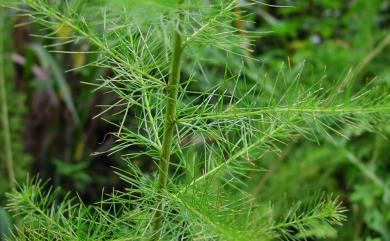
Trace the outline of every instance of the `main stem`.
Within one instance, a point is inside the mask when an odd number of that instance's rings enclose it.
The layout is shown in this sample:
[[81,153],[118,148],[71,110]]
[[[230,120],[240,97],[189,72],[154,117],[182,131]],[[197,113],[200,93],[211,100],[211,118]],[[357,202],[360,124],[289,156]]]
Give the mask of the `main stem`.
[[181,60],[182,50],[182,43],[181,34],[176,30],[174,37],[174,46],[172,59],[170,73],[167,87],[167,94],[166,107],[167,107],[164,119],[164,130],[162,144],[162,148],[160,158],[160,165],[159,188],[165,188],[167,183],[169,165],[171,150],[173,133],[176,120],[176,106],[180,81]]
[[[6,166],[8,174],[9,182],[11,189],[15,189],[15,177],[13,163],[13,159],[11,145],[10,131],[9,126],[8,109],[7,102],[5,81],[4,72],[4,50],[3,46],[4,40],[2,37],[0,40],[0,89],[1,111],[1,119],[2,123],[1,124],[3,128],[4,142],[4,147]],[[4,29],[4,22],[3,9],[0,9],[0,29]]]
[[[164,120],[164,130],[162,143],[162,147],[160,155],[159,166],[159,176],[158,185],[159,193],[166,189],[168,177],[172,144],[173,135],[176,121],[176,107],[178,95],[178,91],[180,83],[181,59],[183,48],[181,33],[177,29],[174,35],[174,42],[171,66],[170,71],[168,83],[166,87],[167,91],[166,110]],[[161,200],[161,195],[159,195],[158,200],[159,203],[155,218],[154,231],[159,232],[161,228],[163,207]]]

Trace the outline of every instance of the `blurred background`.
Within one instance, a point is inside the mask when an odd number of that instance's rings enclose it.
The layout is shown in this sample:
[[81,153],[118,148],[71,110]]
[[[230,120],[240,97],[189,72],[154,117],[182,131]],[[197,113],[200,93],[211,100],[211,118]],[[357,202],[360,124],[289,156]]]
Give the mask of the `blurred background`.
[[[101,198],[101,189],[124,188],[123,184],[113,172],[112,166],[121,167],[122,163],[119,154],[106,154],[116,140],[110,133],[118,129],[109,122],[120,122],[119,116],[113,115],[119,110],[103,108],[118,101],[114,94],[105,92],[88,83],[111,74],[109,70],[90,65],[98,56],[92,53],[83,53],[94,49],[86,42],[67,44],[60,41],[72,32],[63,26],[55,34],[57,38],[52,38],[51,31],[34,24],[23,24],[30,20],[10,10],[6,10],[0,37],[5,46],[3,55],[6,102],[8,113],[12,157],[14,161],[15,177],[19,183],[37,175],[53,185],[67,191],[77,192],[85,203],[93,203]],[[353,73],[357,77],[354,81],[364,83],[374,80],[390,86],[390,0],[316,0],[280,1],[276,0],[241,8],[242,20],[236,23],[241,29],[262,32],[261,36],[252,41],[254,51],[247,54],[261,60],[244,70],[248,76],[256,76],[260,68],[271,80],[282,74],[284,69],[290,69],[289,73],[299,73],[304,81],[314,81],[325,78],[332,80],[343,80]],[[340,137],[333,142],[309,142],[301,139],[287,145],[279,156],[268,152],[259,163],[268,170],[255,177],[249,185],[251,194],[262,200],[270,200],[278,203],[279,199],[291,200],[302,199],[313,191],[324,190],[340,197],[348,209],[348,220],[339,230],[339,234],[334,240],[390,241],[390,143],[388,139],[390,132],[390,125],[386,125],[381,135],[368,132],[350,132],[348,141]],[[0,228],[3,233],[11,223],[11,219],[4,209],[6,203],[5,194],[10,189],[6,161],[6,149],[3,143],[6,136],[2,123],[0,131]],[[140,160],[139,164],[143,170],[148,170],[152,164]],[[51,46],[56,52],[47,51],[44,46]],[[79,52],[75,54],[62,54],[66,51]],[[34,35],[47,36],[39,39]]]

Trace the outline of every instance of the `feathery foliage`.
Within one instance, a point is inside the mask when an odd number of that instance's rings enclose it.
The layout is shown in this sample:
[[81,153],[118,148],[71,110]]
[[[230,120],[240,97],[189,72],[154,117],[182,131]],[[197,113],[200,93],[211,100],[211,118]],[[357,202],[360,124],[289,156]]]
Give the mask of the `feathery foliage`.
[[[334,226],[343,224],[345,210],[338,199],[326,194],[318,193],[308,201],[296,200],[294,205],[277,212],[269,201],[257,202],[246,190],[249,173],[261,170],[261,157],[269,152],[280,153],[282,145],[293,142],[300,136],[319,142],[325,138],[334,140],[336,136],[348,137],[345,129],[366,129],[375,132],[390,116],[389,91],[384,87],[371,82],[357,92],[351,85],[345,86],[343,81],[333,83],[331,88],[324,77],[313,84],[300,79],[302,66],[295,69],[281,69],[281,75],[271,80],[263,76],[252,78],[247,71],[247,65],[254,66],[259,62],[248,56],[248,42],[258,34],[240,34],[241,30],[235,27],[237,1],[207,1],[199,0],[177,1],[84,1],[70,0],[55,4],[45,0],[24,0],[22,5],[9,5],[30,19],[52,30],[52,34],[41,38],[59,38],[63,44],[87,41],[94,46],[93,52],[99,53],[99,58],[91,64],[111,69],[112,73],[109,77],[87,83],[100,89],[117,94],[118,101],[107,109],[121,109],[117,114],[122,118],[116,133],[117,143],[110,153],[120,152],[127,163],[127,169],[116,172],[129,185],[127,191],[114,191],[94,206],[86,206],[78,199],[68,198],[58,203],[56,191],[44,191],[45,187],[39,180],[29,181],[8,195],[9,199],[8,209],[19,217],[20,223],[13,234],[17,240],[205,240],[304,240],[310,238],[324,238],[336,235]],[[221,55],[236,65],[226,64],[223,73],[213,70],[213,57],[210,53]],[[141,171],[135,162],[139,157],[155,163],[155,170],[148,172]],[[130,122],[129,111],[134,115]]]

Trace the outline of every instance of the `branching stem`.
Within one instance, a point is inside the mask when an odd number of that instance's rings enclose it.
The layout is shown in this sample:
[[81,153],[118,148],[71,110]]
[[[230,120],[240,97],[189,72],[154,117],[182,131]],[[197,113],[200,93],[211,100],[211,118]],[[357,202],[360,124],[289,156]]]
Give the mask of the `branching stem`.
[[[167,86],[167,91],[166,110],[164,120],[164,131],[163,135],[161,152],[160,154],[159,171],[158,188],[160,193],[166,188],[167,184],[169,169],[170,158],[172,146],[172,142],[175,124],[176,122],[176,107],[180,82],[181,59],[183,48],[181,33],[177,29],[174,35],[174,42],[171,66],[169,78]],[[161,228],[162,216],[162,209],[161,200],[159,200],[159,206],[156,213],[154,230],[158,232]]]

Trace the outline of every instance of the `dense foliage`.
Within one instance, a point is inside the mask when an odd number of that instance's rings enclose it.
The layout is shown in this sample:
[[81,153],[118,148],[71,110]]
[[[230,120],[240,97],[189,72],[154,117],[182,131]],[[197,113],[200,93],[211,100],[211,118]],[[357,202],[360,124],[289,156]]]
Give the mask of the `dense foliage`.
[[1,106],[1,166],[3,174],[0,179],[1,200],[5,208],[0,210],[0,231],[11,240],[319,240],[390,240],[390,214],[389,145],[388,141],[390,109],[388,54],[390,13],[390,2],[378,0],[334,1],[281,1],[129,0],[74,0],[60,1],[38,0],[7,1],[0,2],[2,27],[0,72]]

